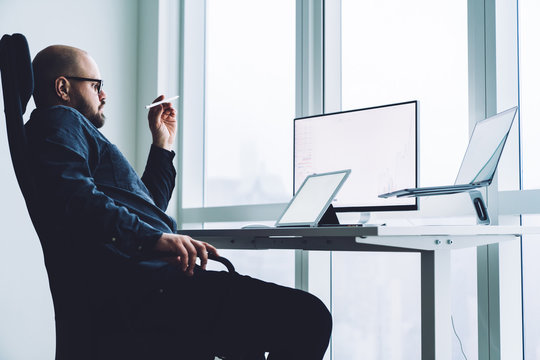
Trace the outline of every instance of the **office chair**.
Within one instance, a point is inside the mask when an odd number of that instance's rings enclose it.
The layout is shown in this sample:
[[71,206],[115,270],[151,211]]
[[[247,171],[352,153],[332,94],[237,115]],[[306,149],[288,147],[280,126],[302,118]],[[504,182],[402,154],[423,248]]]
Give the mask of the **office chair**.
[[[138,341],[142,341],[148,353],[141,351],[133,341],[133,331],[129,325],[129,319],[118,319],[119,315],[111,314],[104,314],[113,318],[117,323],[111,325],[118,335],[114,340],[114,345],[108,343],[103,346],[106,350],[107,354],[88,355],[88,351],[100,346],[100,338],[90,330],[91,315],[81,311],[80,301],[85,299],[60,299],[55,289],[54,276],[54,263],[50,260],[53,256],[46,240],[48,235],[40,224],[40,214],[43,210],[38,202],[36,186],[33,180],[33,176],[28,165],[27,140],[25,133],[23,116],[28,102],[33,93],[34,85],[32,65],[27,40],[22,34],[3,35],[0,41],[0,66],[8,140],[11,157],[17,180],[25,200],[30,217],[41,243],[47,269],[55,311],[56,335],[56,360],[82,359],[90,356],[102,359],[159,359],[152,348],[161,346],[160,342],[149,344],[148,334],[142,334],[143,338],[135,336]],[[230,272],[235,272],[234,267],[227,259],[211,255],[211,259],[220,262],[225,265]],[[107,324],[101,331],[105,332],[110,329]]]

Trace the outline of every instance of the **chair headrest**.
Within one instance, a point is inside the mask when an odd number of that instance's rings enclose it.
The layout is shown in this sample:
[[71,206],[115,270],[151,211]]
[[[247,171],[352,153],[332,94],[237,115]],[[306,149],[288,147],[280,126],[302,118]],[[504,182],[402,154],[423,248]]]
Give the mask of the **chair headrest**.
[[13,95],[19,96],[21,107],[23,115],[26,110],[27,104],[34,91],[34,79],[30,53],[28,43],[24,35],[18,33],[11,35],[4,35],[0,41],[0,55],[2,63],[6,64],[8,68],[12,70],[12,76],[14,76],[18,85],[16,90],[18,93]]

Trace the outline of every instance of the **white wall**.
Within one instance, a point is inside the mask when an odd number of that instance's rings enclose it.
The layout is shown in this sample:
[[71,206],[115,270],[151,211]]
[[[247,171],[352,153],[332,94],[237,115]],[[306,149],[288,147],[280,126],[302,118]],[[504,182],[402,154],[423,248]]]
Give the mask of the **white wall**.
[[[40,50],[51,44],[64,44],[79,47],[89,52],[97,62],[104,80],[108,103],[106,109],[108,120],[102,132],[113,142],[117,144],[131,162],[136,158],[136,99],[139,86],[137,81],[138,27],[138,1],[128,0],[94,0],[90,1],[54,0],[45,1],[35,0],[0,0],[0,34],[20,32],[27,37],[32,57]],[[43,359],[54,359],[55,346],[54,313],[40,246],[30,221],[13,172],[5,132],[5,124],[3,114],[0,118],[0,166],[3,170],[0,175],[0,307],[0,359],[20,360]],[[34,107],[32,99],[25,119]],[[3,98],[0,96],[0,107],[3,111]]]

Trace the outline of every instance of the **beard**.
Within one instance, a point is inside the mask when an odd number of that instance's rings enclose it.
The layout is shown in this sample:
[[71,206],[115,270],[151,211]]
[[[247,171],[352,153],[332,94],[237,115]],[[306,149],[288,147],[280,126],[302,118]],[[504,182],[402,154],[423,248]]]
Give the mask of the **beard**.
[[[105,114],[103,113],[99,113],[99,111],[89,116],[87,116],[88,120],[98,129],[104,126],[106,118]],[[102,106],[106,103],[103,101],[101,106]]]
[[99,109],[105,105],[105,100],[102,100],[100,105],[97,111],[93,110],[91,105],[83,98],[80,98],[75,108],[92,123],[95,127],[99,129],[105,124],[106,117],[104,113],[99,113]]

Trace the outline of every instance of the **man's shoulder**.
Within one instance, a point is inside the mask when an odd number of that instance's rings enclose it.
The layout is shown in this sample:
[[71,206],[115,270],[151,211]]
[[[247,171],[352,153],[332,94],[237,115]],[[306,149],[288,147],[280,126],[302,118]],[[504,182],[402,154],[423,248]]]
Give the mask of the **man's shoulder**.
[[42,108],[37,108],[32,112],[29,123],[32,124],[38,124],[42,126],[53,127],[62,127],[78,125],[82,125],[86,120],[80,112],[73,108],[61,105],[58,105],[50,107]]
[[68,133],[84,133],[93,137],[103,138],[103,135],[77,110],[71,107],[60,105],[56,105],[45,108],[36,108],[32,113],[29,120],[26,125],[26,129],[31,132],[39,129],[39,132]]
[[46,140],[67,145],[71,147],[80,147],[84,144],[91,144],[106,143],[107,141],[104,137],[80,112],[73,108],[60,105],[44,108],[37,108],[33,111],[29,120],[25,126],[29,142],[38,144]]

